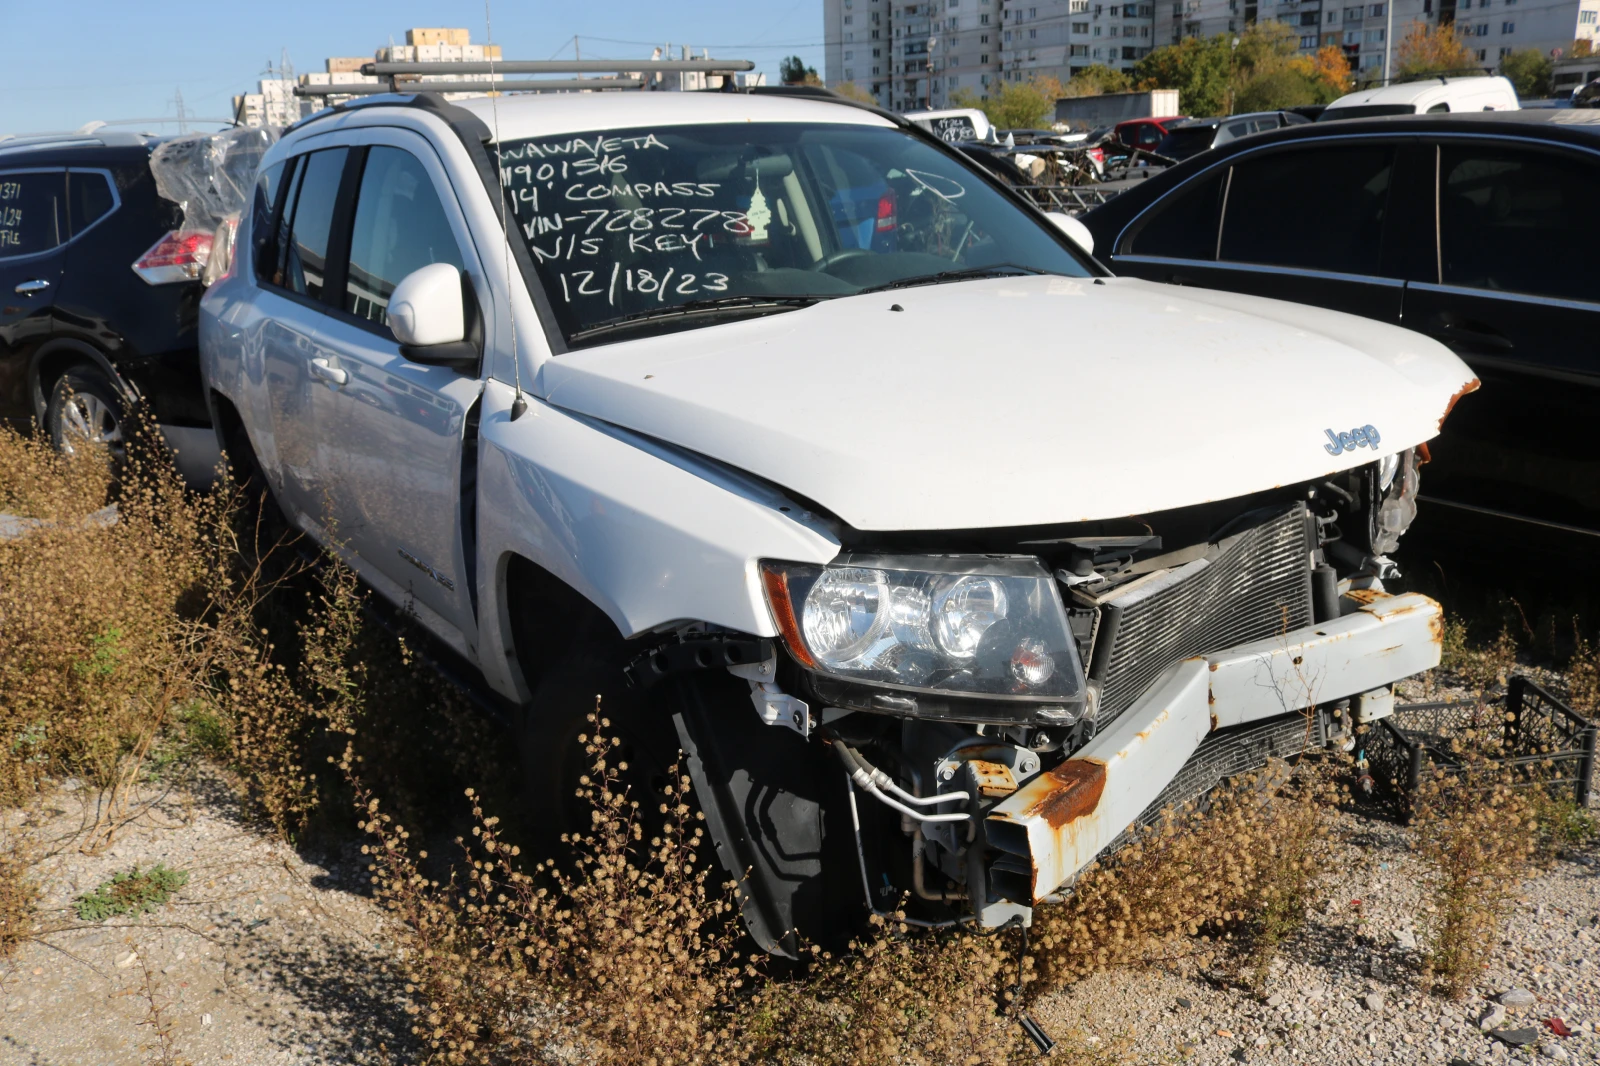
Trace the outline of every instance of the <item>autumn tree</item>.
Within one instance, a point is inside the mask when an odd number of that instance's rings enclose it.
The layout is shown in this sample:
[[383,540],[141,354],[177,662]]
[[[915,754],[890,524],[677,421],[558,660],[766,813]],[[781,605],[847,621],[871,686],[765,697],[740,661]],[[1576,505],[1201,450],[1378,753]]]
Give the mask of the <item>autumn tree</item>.
[[1480,67],[1476,54],[1456,33],[1453,25],[1445,24],[1430,28],[1418,22],[1412,24],[1397,50],[1395,72],[1401,78],[1443,73],[1468,71]]
[[1326,102],[1330,102],[1350,92],[1353,87],[1353,78],[1349,60],[1343,49],[1336,45],[1325,45],[1312,56],[1313,76],[1327,97]]
[[1501,59],[1498,72],[1511,81],[1519,97],[1542,97],[1548,94],[1554,63],[1539,49],[1525,48],[1513,51]]

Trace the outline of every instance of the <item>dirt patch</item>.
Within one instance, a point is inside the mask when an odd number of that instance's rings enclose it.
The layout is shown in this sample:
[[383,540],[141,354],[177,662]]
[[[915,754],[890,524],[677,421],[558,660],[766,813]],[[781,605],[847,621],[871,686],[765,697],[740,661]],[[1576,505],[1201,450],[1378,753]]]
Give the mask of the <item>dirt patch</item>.
[[[362,891],[367,875],[356,844],[344,854],[306,857],[244,824],[231,794],[221,784],[202,780],[191,789],[143,794],[138,816],[106,851],[90,857],[77,850],[95,815],[90,790],[67,787],[51,793],[34,810],[8,814],[8,829],[27,833],[45,853],[33,870],[42,891],[37,922],[43,930],[0,968],[0,1061],[25,1063],[144,1063],[181,1060],[197,1065],[260,1063],[373,1063],[389,1061],[385,1046],[404,1060],[409,1041],[398,982],[385,971],[394,951],[383,912]],[[89,924],[76,919],[74,900],[120,872],[159,863],[190,876],[169,902],[149,914]]]

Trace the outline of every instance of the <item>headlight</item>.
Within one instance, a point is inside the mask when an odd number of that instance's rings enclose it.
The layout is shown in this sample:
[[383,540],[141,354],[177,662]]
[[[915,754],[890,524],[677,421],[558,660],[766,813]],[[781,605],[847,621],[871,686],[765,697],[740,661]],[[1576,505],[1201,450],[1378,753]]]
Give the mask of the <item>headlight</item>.
[[798,662],[818,674],[896,689],[1003,699],[1068,703],[1082,700],[1082,672],[1054,579],[1036,558],[1026,557],[934,556],[915,558],[849,555],[826,567],[768,562],[761,566],[768,599],[785,640]]

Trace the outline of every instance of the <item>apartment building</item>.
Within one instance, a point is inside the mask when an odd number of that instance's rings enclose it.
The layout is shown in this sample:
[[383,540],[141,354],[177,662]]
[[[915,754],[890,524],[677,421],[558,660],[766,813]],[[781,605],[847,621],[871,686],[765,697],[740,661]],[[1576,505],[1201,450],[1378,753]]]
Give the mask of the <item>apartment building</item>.
[[1600,0],[1188,0],[1137,0],[1133,3],[1086,0],[823,0],[825,33],[824,80],[829,86],[849,81],[870,93],[881,106],[899,110],[949,106],[956,92],[966,90],[983,97],[999,84],[1049,76],[1065,81],[1085,67],[1098,64],[1127,71],[1152,49],[1193,37],[1237,34],[1251,23],[1275,18],[1295,30],[1301,53],[1309,54],[1329,45],[1340,47],[1357,71],[1381,75],[1386,54],[1397,48],[1412,24],[1455,23],[1482,66],[1493,67],[1510,51],[1525,48],[1570,50],[1573,40],[1595,40],[1600,29]]
[[824,80],[830,86],[849,81],[870,93],[883,106],[899,110],[948,106],[963,89],[984,98],[998,84],[1049,76],[1065,81],[1081,69],[1096,63],[1127,71],[1154,46],[1156,0],[1123,3],[1089,0],[824,0]]

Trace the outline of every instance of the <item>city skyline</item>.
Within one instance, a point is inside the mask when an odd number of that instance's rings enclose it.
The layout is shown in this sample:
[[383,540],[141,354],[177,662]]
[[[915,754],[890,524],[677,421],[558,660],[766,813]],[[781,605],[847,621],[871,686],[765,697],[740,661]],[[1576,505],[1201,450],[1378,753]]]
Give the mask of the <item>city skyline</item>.
[[[244,9],[182,0],[164,5],[162,18],[103,0],[68,1],[8,11],[8,34],[13,44],[0,79],[0,134],[74,130],[93,120],[176,119],[176,94],[181,91],[185,113],[198,119],[231,117],[233,96],[254,91],[268,64],[277,65],[285,49],[298,72],[322,71],[326,56],[371,56],[376,49],[404,42],[405,29],[415,26],[467,27],[474,41],[487,41],[484,4],[477,2],[412,2],[343,4],[336,9],[297,0]],[[770,83],[776,83],[779,61],[791,54],[823,70],[822,5],[816,0],[754,5],[715,0],[673,7],[627,0],[600,5],[561,2],[538,5],[490,5],[493,37],[507,59],[573,58],[575,34],[584,59],[643,59],[659,46],[709,48],[714,57],[753,60]],[[157,131],[177,132],[170,120]]]

